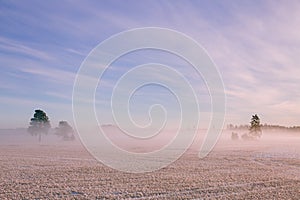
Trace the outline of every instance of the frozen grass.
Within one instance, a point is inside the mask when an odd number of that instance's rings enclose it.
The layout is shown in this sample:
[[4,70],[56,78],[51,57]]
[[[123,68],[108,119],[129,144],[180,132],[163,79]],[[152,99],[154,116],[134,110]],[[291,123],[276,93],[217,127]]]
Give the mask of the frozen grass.
[[184,156],[166,168],[151,173],[135,174],[124,173],[109,168],[94,160],[83,147],[77,144],[25,145],[0,145],[0,199],[127,199],[193,199],[197,198],[216,199],[300,199],[300,156],[299,138],[293,139],[288,138],[275,140],[266,137],[257,142],[234,141],[226,140],[226,138],[221,139],[214,150],[209,156],[203,159],[198,159],[196,148],[200,148],[197,142]]

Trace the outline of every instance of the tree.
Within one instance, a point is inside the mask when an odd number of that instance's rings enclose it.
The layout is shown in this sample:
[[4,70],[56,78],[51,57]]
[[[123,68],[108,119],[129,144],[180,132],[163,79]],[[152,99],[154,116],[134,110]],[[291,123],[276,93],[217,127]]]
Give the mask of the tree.
[[58,127],[56,127],[56,131],[55,134],[62,137],[64,141],[65,140],[74,140],[75,138],[73,132],[74,134],[74,132],[73,128],[69,125],[67,121],[60,121],[58,125]]
[[239,138],[239,137],[238,133],[232,132],[231,135],[231,139],[234,140],[238,140]]
[[260,119],[257,114],[256,114],[252,116],[250,123],[250,129],[249,127],[250,132],[249,135],[257,138],[261,137],[262,133],[261,128]]
[[35,110],[35,112],[33,118],[31,118],[30,125],[28,128],[28,132],[32,134],[30,135],[37,136],[38,134],[38,139],[40,143],[41,141],[42,134],[48,134],[48,132],[51,127],[49,119],[45,112],[41,110]]

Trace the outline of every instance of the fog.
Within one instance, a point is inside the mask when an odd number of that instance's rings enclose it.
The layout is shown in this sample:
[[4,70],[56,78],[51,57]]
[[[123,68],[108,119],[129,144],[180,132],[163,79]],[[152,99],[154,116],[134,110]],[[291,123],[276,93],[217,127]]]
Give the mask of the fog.
[[[244,131],[233,131],[239,135],[239,140],[232,140],[231,136],[232,130],[223,130],[212,151],[214,152],[227,151],[270,151],[286,153],[290,151],[292,153],[296,153],[300,152],[300,133],[294,132],[263,131],[262,137],[256,140],[250,141],[243,140],[240,136],[246,132]],[[172,140],[176,139],[176,130],[165,130],[150,138],[146,139],[138,139],[127,135],[115,126],[103,127],[103,131],[110,142],[116,146],[126,151],[137,153],[145,153],[155,151],[166,147]],[[74,135],[76,140],[66,141],[56,135],[54,129],[51,129],[47,135],[43,134],[41,142],[39,142],[37,136],[33,136],[28,133],[26,128],[21,128],[17,129],[0,129],[0,146],[15,145],[23,146],[32,145],[36,146],[47,145],[51,146],[62,145],[64,146],[71,145],[82,147],[84,146],[81,141],[79,136],[75,131]],[[202,129],[197,131],[193,141],[190,141],[191,144],[189,148],[194,151],[199,151],[207,135],[207,130]],[[100,147],[103,141],[97,141]]]
[[41,142],[38,141],[38,137],[36,136],[32,136],[27,130],[27,128],[18,128],[16,129],[0,129],[0,145],[4,146],[7,145],[20,145],[18,146],[34,145],[38,146],[39,145],[59,145],[76,144],[80,144],[77,134],[73,135],[77,138],[76,139],[72,141],[64,141],[62,137],[57,136],[54,129],[50,129],[49,133],[47,134],[42,134],[41,139],[42,137]]
[[[109,151],[104,152],[115,166],[111,168],[103,162],[99,162],[85,149],[77,134],[74,141],[65,141],[55,134],[55,130],[51,129],[47,135],[43,135],[40,143],[37,136],[31,136],[26,129],[14,129],[12,130],[0,130],[0,181],[4,184],[0,189],[0,199],[33,199],[37,198],[50,199],[62,198],[97,199],[124,199],[128,198],[143,199],[176,199],[180,198],[187,199],[199,199],[228,197],[230,199],[268,199],[299,199],[300,138],[299,133],[292,134],[283,132],[264,132],[261,138],[257,140],[231,140],[232,131],[224,130],[213,149],[206,157],[201,159],[197,156],[206,136],[206,130],[198,130],[197,135],[189,149],[178,159],[158,170],[154,170],[149,173],[125,173],[121,170],[115,170],[119,167],[135,170],[140,166],[147,169],[158,163],[169,162],[169,157],[146,157],[131,163],[128,157],[116,157]],[[151,152],[163,147],[163,145],[176,135],[174,130],[163,131],[159,137],[154,136],[148,140],[137,140],[125,135],[115,127],[111,126],[102,128],[111,141],[128,152],[141,153]],[[182,149],[169,149],[175,152],[182,152]],[[97,142],[100,148],[105,141]],[[242,136],[243,131],[237,133]]]

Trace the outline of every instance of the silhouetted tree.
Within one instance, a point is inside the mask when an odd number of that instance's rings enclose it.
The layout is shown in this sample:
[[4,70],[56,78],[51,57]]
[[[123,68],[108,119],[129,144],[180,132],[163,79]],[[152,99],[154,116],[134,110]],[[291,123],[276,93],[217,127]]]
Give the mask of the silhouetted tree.
[[42,134],[48,134],[48,132],[51,127],[49,119],[45,112],[41,110],[35,110],[35,112],[33,118],[31,118],[30,125],[28,128],[28,132],[32,134],[30,135],[37,136],[38,134],[38,139],[40,143],[41,141]]
[[64,141],[65,140],[73,140],[75,139],[74,135],[74,131],[72,127],[69,125],[67,121],[60,121],[58,125],[58,127],[56,127],[56,131],[55,134],[62,137]]
[[261,128],[260,119],[257,114],[256,114],[252,116],[250,123],[250,129],[249,127],[250,132],[249,134],[254,137],[261,137],[262,133]]

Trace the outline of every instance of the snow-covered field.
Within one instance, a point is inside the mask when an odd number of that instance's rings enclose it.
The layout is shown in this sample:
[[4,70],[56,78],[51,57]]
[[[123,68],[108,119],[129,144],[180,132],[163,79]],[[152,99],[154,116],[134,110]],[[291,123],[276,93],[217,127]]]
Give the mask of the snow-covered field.
[[[124,199],[128,198],[139,199],[296,199],[300,199],[300,137],[266,135],[259,141],[230,141],[230,133],[224,133],[212,152],[205,159],[199,159],[196,152],[200,147],[200,141],[196,142],[188,152],[178,160],[167,167],[154,172],[137,174],[125,173],[111,169],[98,162],[77,142],[62,142],[53,138],[51,143],[45,142],[47,138],[39,145],[36,139],[26,135],[7,136],[7,134],[0,134],[0,199]],[[27,142],[20,138],[27,138]]]

